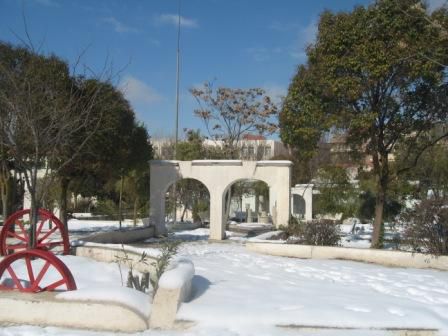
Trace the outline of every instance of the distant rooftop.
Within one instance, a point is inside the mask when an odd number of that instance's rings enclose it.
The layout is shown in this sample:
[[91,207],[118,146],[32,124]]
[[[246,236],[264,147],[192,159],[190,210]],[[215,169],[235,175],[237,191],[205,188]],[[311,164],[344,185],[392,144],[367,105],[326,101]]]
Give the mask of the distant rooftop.
[[250,134],[245,134],[243,137],[244,140],[266,140],[266,137],[262,136],[264,135]]

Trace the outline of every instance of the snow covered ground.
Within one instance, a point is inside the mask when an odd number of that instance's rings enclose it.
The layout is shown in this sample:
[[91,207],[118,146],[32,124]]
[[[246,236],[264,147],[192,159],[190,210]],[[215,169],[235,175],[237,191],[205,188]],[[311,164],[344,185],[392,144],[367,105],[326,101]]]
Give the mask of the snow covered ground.
[[200,325],[209,328],[217,328],[226,326],[237,334],[242,330],[260,329],[278,324],[317,325],[341,327],[407,328],[439,328],[448,334],[448,272],[394,268],[344,261],[303,260],[269,256],[255,254],[245,250],[243,246],[234,244],[213,244],[197,243],[184,245],[181,254],[193,260],[196,270],[195,286],[197,291],[194,299],[189,303],[182,305],[178,317],[184,319],[198,321]]
[[[135,335],[162,336],[172,335],[261,336],[317,335],[315,331],[275,327],[279,325],[325,326],[365,328],[361,335],[389,335],[387,331],[378,330],[378,328],[434,328],[440,330],[440,335],[448,335],[448,272],[385,267],[348,261],[303,260],[262,255],[247,251],[241,241],[222,243],[209,243],[205,240],[208,234],[208,229],[199,229],[192,231],[177,232],[176,236],[191,241],[181,245],[179,256],[192,259],[197,273],[193,279],[194,297],[187,303],[181,305],[177,318],[195,321],[197,325],[187,331],[146,331]],[[113,282],[118,294],[121,285],[117,265],[111,264],[104,269],[98,267],[98,263],[82,258],[74,271],[79,288],[84,288],[93,277],[107,287]],[[25,326],[0,328],[0,336],[31,336],[68,335],[103,336],[112,334],[54,328],[44,328]],[[347,336],[360,335],[360,330],[339,329],[319,331],[318,335]],[[68,263],[75,257],[64,257]]]

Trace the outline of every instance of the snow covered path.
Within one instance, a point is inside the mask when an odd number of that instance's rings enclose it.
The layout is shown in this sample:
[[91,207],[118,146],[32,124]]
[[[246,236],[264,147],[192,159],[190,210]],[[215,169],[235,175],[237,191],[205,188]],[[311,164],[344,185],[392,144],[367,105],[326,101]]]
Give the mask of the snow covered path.
[[219,327],[226,326],[236,332],[256,326],[261,329],[266,326],[296,324],[344,327],[397,328],[436,328],[448,334],[448,273],[439,271],[393,268],[347,261],[304,260],[261,255],[246,251],[244,247],[238,244],[210,244],[204,243],[185,244],[181,254],[192,259],[196,268],[196,277],[193,284],[199,289],[191,303],[181,305],[178,318],[199,321],[200,325],[208,327]]
[[[329,336],[380,335],[390,335],[389,332],[377,330],[328,330],[318,331],[277,328],[276,325],[320,325],[325,326],[371,328],[433,328],[441,330],[439,335],[448,335],[448,272],[384,267],[348,261],[303,260],[262,255],[248,251],[239,243],[208,243],[204,241],[183,244],[179,254],[193,260],[197,272],[193,282],[195,294],[191,302],[182,304],[177,318],[196,321],[198,325],[187,331],[146,331],[134,335],[145,336],[188,336],[192,335],[205,336],[268,336],[316,335]],[[52,328],[44,328],[25,326],[0,328],[0,336],[45,336],[62,335],[101,336],[117,334]],[[86,276],[93,271],[86,266]]]

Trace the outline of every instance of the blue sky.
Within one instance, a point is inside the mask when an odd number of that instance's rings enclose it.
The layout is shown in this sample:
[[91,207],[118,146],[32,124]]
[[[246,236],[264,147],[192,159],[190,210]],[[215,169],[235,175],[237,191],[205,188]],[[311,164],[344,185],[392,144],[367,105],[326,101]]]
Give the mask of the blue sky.
[[[35,45],[42,44],[43,51],[54,53],[73,64],[80,54],[84,52],[81,62],[99,73],[107,59],[119,75],[115,80],[132,104],[139,120],[144,122],[153,137],[174,135],[175,97],[177,0],[0,0],[0,40],[18,43],[17,35],[24,38],[25,34],[22,12],[25,13],[28,29]],[[319,13],[326,9],[335,11],[350,10],[353,6],[368,4],[368,0],[181,0],[181,84],[180,131],[184,128],[202,128],[201,121],[192,115],[196,104],[187,90],[206,81],[215,81],[215,86],[242,87],[263,87],[275,100],[286,93],[289,82],[298,64],[306,61],[304,47],[314,39]],[[444,0],[432,0],[433,4]]]

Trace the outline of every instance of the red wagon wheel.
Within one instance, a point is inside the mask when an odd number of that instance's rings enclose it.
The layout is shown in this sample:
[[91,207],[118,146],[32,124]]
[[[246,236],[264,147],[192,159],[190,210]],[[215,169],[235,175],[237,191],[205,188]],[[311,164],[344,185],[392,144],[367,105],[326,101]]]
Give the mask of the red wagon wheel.
[[72,274],[68,268],[63,262],[50,252],[36,249],[32,249],[15,253],[7,256],[0,262],[0,290],[17,290],[21,292],[35,293],[45,291],[51,291],[59,289],[64,286],[68,290],[76,290],[76,284]]
[[[30,209],[27,209],[16,212],[7,218],[0,233],[0,255],[6,255],[25,250],[29,248],[30,237],[29,233],[30,225]],[[50,212],[44,209],[39,209],[38,214],[38,218],[36,230],[36,244],[35,248],[43,250],[48,250],[53,249],[57,252],[61,252],[68,255],[70,246],[68,235],[61,221]]]

